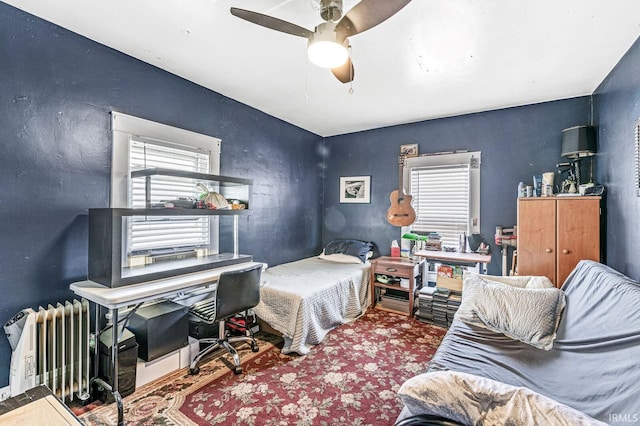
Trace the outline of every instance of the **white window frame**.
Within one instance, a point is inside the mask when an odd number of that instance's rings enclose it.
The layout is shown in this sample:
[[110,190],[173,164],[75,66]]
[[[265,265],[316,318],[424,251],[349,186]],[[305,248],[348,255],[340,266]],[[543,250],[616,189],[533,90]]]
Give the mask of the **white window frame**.
[[157,140],[162,142],[202,149],[210,152],[209,162],[210,166],[209,174],[220,175],[220,167],[221,139],[170,126],[117,112],[112,112],[111,116],[112,142],[112,156],[110,206],[114,208],[126,208],[129,204],[129,181],[130,177],[129,160],[129,145],[133,135],[143,139],[152,140]]
[[[209,174],[219,175],[220,167],[220,156],[221,140],[217,138],[166,125],[117,112],[112,112],[111,116],[112,140],[112,160],[110,206],[114,208],[130,208],[132,204],[131,183],[130,175],[131,171],[129,154],[131,142],[134,140],[173,146],[193,150],[201,150],[209,153]],[[219,228],[219,218],[215,216],[208,216],[210,231],[210,252],[217,253],[219,246],[218,238]],[[127,260],[125,250],[123,250],[123,263]]]
[[[403,184],[405,193],[410,194],[411,185],[411,172],[413,168],[445,166],[451,166],[463,164],[469,164],[469,213],[466,234],[476,233],[480,233],[480,175],[481,153],[479,150],[474,152],[462,152],[441,154],[425,155],[405,159],[405,165],[403,171]],[[411,232],[411,226],[402,228],[402,233]],[[416,194],[411,194],[415,198]]]

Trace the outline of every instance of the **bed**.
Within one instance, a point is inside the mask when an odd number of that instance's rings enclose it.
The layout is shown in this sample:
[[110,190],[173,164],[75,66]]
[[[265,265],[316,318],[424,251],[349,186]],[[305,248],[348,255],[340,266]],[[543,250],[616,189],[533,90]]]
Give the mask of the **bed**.
[[356,240],[335,240],[328,244],[320,255],[268,268],[262,273],[261,301],[254,311],[259,318],[282,335],[284,340],[283,353],[297,353],[303,355],[309,352],[311,347],[321,342],[327,333],[341,324],[355,320],[365,312],[369,304],[368,290],[369,286],[370,266],[368,259],[376,252],[374,243]]
[[[560,296],[551,304],[538,303],[532,293],[528,293],[524,303],[531,305],[525,328],[538,325],[549,328],[535,335],[509,326],[505,318],[511,314],[510,325],[519,323],[512,310],[502,315],[498,327],[481,312],[483,308],[473,292],[467,297],[467,277],[465,279],[462,304],[452,324],[425,373],[410,379],[400,388],[399,393],[405,405],[397,424],[420,424],[406,422],[415,416],[430,415],[451,419],[462,424],[500,424],[508,420],[513,424],[626,424],[640,422],[640,284],[604,265],[590,261],[581,261],[560,289],[537,289],[536,293],[557,291]],[[508,296],[493,294],[496,300],[518,306]],[[468,297],[475,309],[462,309]]]

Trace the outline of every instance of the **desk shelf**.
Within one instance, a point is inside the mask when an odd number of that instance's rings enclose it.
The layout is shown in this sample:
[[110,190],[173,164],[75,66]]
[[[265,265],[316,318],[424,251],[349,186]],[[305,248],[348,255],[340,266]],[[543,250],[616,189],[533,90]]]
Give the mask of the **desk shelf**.
[[[234,229],[234,253],[209,253],[202,249],[200,256],[197,250],[190,250],[185,252],[166,250],[164,256],[171,256],[174,260],[166,260],[155,263],[148,263],[145,256],[140,256],[143,261],[139,264],[131,263],[125,251],[125,244],[124,240],[127,230],[126,220],[138,216],[170,217],[175,216],[198,216],[194,214],[184,215],[184,210],[176,209],[105,209],[89,209],[89,250],[88,279],[95,282],[111,287],[117,287],[215,268],[251,261],[253,256],[237,253],[237,243]],[[233,227],[237,229],[236,219]],[[241,209],[233,212],[242,212]],[[168,214],[163,211],[169,210]]]
[[[89,252],[88,279],[112,288],[251,261],[252,256],[239,254],[238,239],[238,217],[250,215],[252,180],[248,179],[166,169],[153,168],[131,172],[133,191],[136,195],[134,207],[142,206],[147,208],[101,208],[89,210]],[[190,200],[184,204],[191,206],[198,195],[206,190],[220,194],[229,201],[237,199],[242,208],[209,209],[205,208],[166,208],[181,201]],[[220,225],[215,217],[233,217],[233,227],[224,226],[225,232],[232,232],[233,253],[219,252],[218,237]],[[177,194],[189,197],[181,199]]]
[[252,180],[243,178],[216,175],[159,168],[131,171],[131,178],[134,185],[144,186],[145,205],[147,209],[155,209],[154,205],[161,204],[162,199],[167,197],[166,188],[173,186],[177,188],[192,188],[195,196],[202,191],[197,188],[198,184],[218,193],[228,200],[237,200],[245,206],[245,210],[237,210],[179,209],[165,209],[173,210],[196,211],[200,214],[222,215],[227,214],[246,214],[251,204]]

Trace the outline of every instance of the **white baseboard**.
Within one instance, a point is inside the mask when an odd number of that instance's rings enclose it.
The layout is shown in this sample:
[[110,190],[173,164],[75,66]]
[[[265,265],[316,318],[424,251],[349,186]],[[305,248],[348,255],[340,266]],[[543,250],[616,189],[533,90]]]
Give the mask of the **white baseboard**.
[[138,358],[136,372],[136,388],[140,387],[150,382],[181,368],[187,367],[198,352],[199,344],[197,340],[189,337],[189,345],[168,354],[160,358],[150,362],[145,362]]

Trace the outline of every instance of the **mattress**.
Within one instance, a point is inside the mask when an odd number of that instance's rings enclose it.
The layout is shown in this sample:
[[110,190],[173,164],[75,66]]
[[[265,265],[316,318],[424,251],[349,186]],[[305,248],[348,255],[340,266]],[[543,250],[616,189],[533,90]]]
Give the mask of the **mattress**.
[[606,423],[621,424],[632,420],[640,422],[640,284],[606,266],[593,261],[582,261],[568,278],[562,288],[565,293],[567,304],[560,323],[555,344],[550,351],[541,350],[483,328],[476,327],[455,319],[429,366],[429,372],[450,370],[472,374],[512,385],[525,387]]
[[268,268],[262,275],[261,300],[254,310],[258,317],[282,334],[284,339],[283,353],[307,354],[312,346],[321,342],[328,332],[339,325],[352,321],[364,314],[370,302],[368,295],[370,264],[355,264],[337,263],[313,257]]

